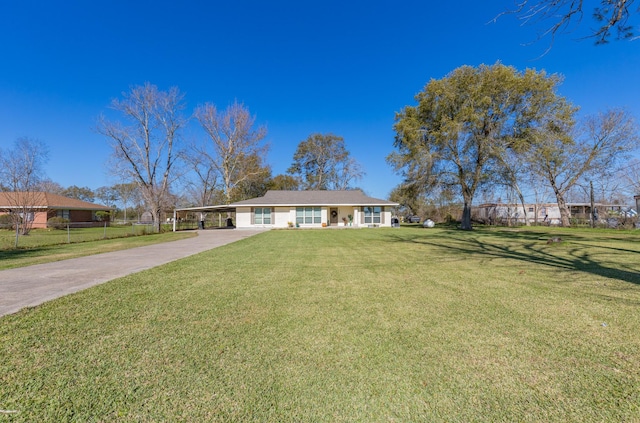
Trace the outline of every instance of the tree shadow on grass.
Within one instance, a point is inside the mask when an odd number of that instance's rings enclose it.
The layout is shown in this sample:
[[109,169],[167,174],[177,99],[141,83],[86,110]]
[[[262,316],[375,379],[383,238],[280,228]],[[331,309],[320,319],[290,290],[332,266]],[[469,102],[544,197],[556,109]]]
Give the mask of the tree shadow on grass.
[[24,248],[4,249],[0,249],[0,260],[11,259],[15,259],[23,257],[28,257],[41,255],[43,251],[51,250],[51,248],[43,247],[37,247],[33,248]]
[[491,259],[509,259],[559,268],[579,271],[640,285],[640,272],[629,265],[621,264],[614,267],[597,258],[595,251],[609,251],[613,253],[625,253],[640,254],[640,251],[608,246],[585,244],[578,242],[586,238],[565,233],[561,233],[562,243],[547,244],[547,239],[554,237],[548,232],[524,231],[488,231],[470,232],[455,230],[443,230],[437,232],[431,231],[420,234],[392,234],[389,242],[412,243],[417,244],[458,255],[471,257],[480,255]]
[[38,258],[39,257],[45,256],[52,251],[52,246],[47,246],[45,247],[24,248],[10,249],[0,249],[0,270],[5,269],[16,267],[21,267],[21,265],[10,266],[6,267],[5,265],[11,261],[16,262],[22,259]]

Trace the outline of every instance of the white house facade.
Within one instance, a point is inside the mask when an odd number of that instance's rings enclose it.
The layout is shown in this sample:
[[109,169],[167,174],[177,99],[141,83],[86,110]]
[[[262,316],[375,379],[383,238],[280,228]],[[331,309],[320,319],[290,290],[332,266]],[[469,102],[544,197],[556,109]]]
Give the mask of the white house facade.
[[399,203],[369,197],[359,190],[329,191],[324,190],[310,191],[285,191],[273,190],[267,192],[264,196],[231,204],[226,207],[235,208],[236,220],[234,225],[238,228],[285,228],[290,227],[309,228],[332,227],[390,227],[392,222],[392,208]]

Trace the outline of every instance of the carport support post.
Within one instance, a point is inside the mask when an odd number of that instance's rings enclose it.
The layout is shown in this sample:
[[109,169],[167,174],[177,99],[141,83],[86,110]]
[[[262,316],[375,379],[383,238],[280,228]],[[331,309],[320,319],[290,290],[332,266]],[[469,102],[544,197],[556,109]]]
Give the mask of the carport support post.
[[176,223],[177,217],[176,219],[177,213],[175,209],[174,208],[173,217],[173,232],[176,232]]

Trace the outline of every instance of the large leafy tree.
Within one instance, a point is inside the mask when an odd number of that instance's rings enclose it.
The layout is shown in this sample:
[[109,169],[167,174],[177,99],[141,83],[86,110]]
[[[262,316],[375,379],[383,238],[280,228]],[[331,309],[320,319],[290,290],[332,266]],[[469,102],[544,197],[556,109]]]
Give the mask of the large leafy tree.
[[416,97],[418,106],[408,106],[396,116],[394,128],[396,132],[395,146],[397,151],[388,156],[389,163],[404,177],[407,184],[417,184],[421,190],[429,190],[438,184],[445,188],[456,187],[463,200],[462,229],[471,230],[471,208],[476,192],[491,183],[503,164],[503,157],[508,148],[514,148],[530,141],[530,133],[542,122],[551,118],[563,119],[570,114],[570,106],[554,92],[560,81],[560,77],[529,69],[521,73],[514,68],[498,63],[491,66],[483,65],[478,67],[464,66],[455,70],[443,79],[430,81]]
[[91,188],[87,187],[79,187],[74,185],[68,187],[62,191],[61,195],[71,198],[89,202],[93,202],[95,198],[95,194]]
[[299,190],[300,183],[298,179],[291,175],[283,174],[278,174],[270,179],[268,185],[268,189],[275,190]]
[[97,131],[106,137],[112,147],[113,171],[116,175],[135,182],[152,214],[158,232],[161,227],[160,215],[164,208],[168,207],[171,201],[170,188],[176,177],[176,162],[179,156],[178,151],[181,130],[187,121],[182,114],[183,106],[183,94],[175,87],[163,92],[154,85],[147,83],[142,86],[135,86],[127,93],[123,93],[123,99],[114,99],[111,104],[112,109],[119,112],[124,122],[117,120],[108,120],[105,116],[100,116]]
[[348,189],[353,181],[360,179],[364,173],[359,163],[352,157],[347,149],[342,137],[331,134],[321,134],[317,133],[311,135],[305,140],[300,142],[294,154],[293,161],[287,172],[298,178],[303,189],[320,190],[336,189],[341,190]]
[[527,159],[533,171],[545,179],[553,190],[560,210],[562,226],[570,226],[570,212],[567,206],[566,196],[583,178],[602,179],[613,173],[616,164],[627,157],[628,153],[638,148],[640,142],[637,123],[625,110],[615,109],[588,117],[576,128],[559,126],[556,120],[540,127],[526,152]]
[[101,204],[108,206],[114,207],[117,201],[119,196],[117,191],[115,190],[113,186],[103,186],[96,189],[94,194],[96,199],[100,201]]
[[[265,174],[265,169],[261,162],[268,152],[269,146],[262,143],[267,133],[265,126],[255,126],[255,118],[243,104],[235,103],[220,113],[214,104],[207,103],[197,108],[195,112],[196,118],[208,136],[210,142],[193,145],[190,154],[198,156],[203,161],[199,166],[213,171],[219,175],[221,189],[227,205],[234,200],[234,191],[243,191],[237,186]],[[210,182],[214,180],[215,175],[211,174],[207,177]]]

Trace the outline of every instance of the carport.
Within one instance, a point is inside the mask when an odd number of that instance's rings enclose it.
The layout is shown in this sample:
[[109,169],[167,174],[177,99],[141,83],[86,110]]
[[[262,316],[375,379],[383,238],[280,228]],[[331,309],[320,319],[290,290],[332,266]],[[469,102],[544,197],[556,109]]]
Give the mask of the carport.
[[178,219],[178,212],[193,212],[200,213],[215,212],[219,213],[219,226],[222,226],[222,213],[236,213],[236,207],[232,207],[225,205],[219,205],[217,206],[202,206],[198,207],[178,208],[174,209],[173,216],[173,232],[177,231],[176,227]]

